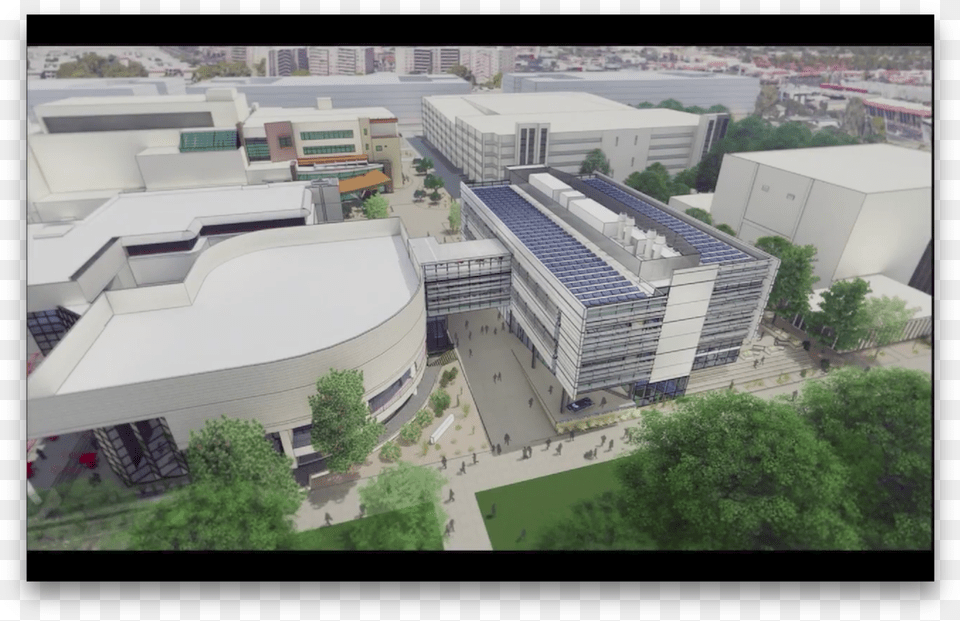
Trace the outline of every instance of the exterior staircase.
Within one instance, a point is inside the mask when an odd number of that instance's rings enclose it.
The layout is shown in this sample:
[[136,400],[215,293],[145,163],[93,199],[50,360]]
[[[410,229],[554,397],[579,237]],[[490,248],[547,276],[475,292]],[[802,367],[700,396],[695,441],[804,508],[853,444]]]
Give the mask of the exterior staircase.
[[[806,368],[808,378],[821,374],[808,353],[801,347],[796,347],[788,344],[783,346],[781,350],[768,352],[766,346],[753,345],[743,348],[747,355],[742,354],[736,362],[692,372],[685,395],[728,389],[732,381],[736,390],[749,392],[784,384],[796,383],[801,380],[800,372]],[[754,369],[754,361],[765,357],[763,364]]]

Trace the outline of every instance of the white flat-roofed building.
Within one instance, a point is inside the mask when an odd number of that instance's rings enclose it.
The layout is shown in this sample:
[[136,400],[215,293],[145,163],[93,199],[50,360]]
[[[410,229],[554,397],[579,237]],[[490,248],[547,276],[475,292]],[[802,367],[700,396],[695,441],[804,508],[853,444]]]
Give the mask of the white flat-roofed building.
[[[698,193],[692,194],[671,196],[669,200],[669,206],[684,212],[689,209],[694,208],[698,208],[710,213],[714,194],[712,193]],[[715,222],[717,225],[721,222]]]
[[638,109],[588,93],[554,93],[550,92],[424,97],[424,136],[472,181],[487,181],[503,179],[507,166],[546,165],[564,172],[577,173],[588,152],[600,148],[608,158],[614,175],[621,179],[658,161],[674,174],[695,164],[723,134],[729,117],[724,114],[697,115],[665,109]]
[[545,73],[506,73],[503,77],[503,93],[586,92],[629,105],[637,105],[644,102],[656,104],[668,99],[674,99],[686,106],[699,106],[705,109],[718,104],[726,107],[736,119],[752,113],[760,90],[759,78],[725,74],[693,71],[591,71],[587,72]]
[[35,120],[34,108],[38,105],[75,97],[149,96],[172,95],[186,95],[186,83],[183,78],[88,78],[41,80],[27,80],[27,101],[28,119]]
[[[933,320],[932,314],[933,302],[932,296],[913,287],[898,282],[881,274],[844,279],[850,281],[860,278],[868,283],[870,291],[866,296],[867,299],[898,298],[906,302],[906,309],[914,312],[895,342],[903,341],[926,337],[932,334]],[[819,311],[823,295],[830,287],[814,289],[809,298],[811,312]],[[878,342],[869,336],[852,349],[859,350],[875,347]],[[806,326],[803,316],[796,315],[792,322],[795,327],[805,330]]]
[[823,285],[861,275],[883,274],[898,282],[929,291],[930,283],[917,283],[913,278],[929,262],[924,253],[931,241],[932,175],[932,155],[927,152],[884,144],[869,144],[817,148],[726,154],[724,158],[711,208],[714,222],[729,224],[741,239],[753,244],[760,237],[775,235],[783,237],[798,245],[813,244],[818,250],[814,273]]
[[[36,437],[93,429],[109,463],[125,482],[143,484],[187,474],[181,455],[192,431],[223,415],[260,421],[279,449],[294,459],[295,468],[323,459],[309,446],[310,396],[316,392],[316,380],[332,368],[361,370],[372,415],[382,421],[398,410],[415,391],[425,369],[425,298],[420,278],[407,250],[408,238],[399,218],[379,220],[256,231],[224,240],[200,254],[181,282],[103,292],[69,328],[69,332],[28,379],[29,416],[28,435]],[[136,453],[148,458],[143,468],[128,459]]]
[[421,124],[422,98],[430,95],[467,94],[471,91],[470,83],[452,74],[428,75],[399,75],[392,73],[374,73],[364,76],[216,78],[186,87],[188,94],[203,93],[208,89],[230,87],[245,95],[251,103],[256,103],[263,107],[313,107],[318,97],[331,98],[333,108],[348,108],[367,107],[374,104],[390,109],[398,119],[400,125],[418,128]]

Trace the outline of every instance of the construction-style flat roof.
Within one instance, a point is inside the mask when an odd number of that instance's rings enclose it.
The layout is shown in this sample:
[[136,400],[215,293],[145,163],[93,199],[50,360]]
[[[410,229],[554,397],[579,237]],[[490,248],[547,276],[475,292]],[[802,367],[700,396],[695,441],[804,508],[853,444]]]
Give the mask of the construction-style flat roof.
[[756,80],[756,78],[748,78],[744,76],[707,72],[675,70],[677,71],[604,71],[533,73],[512,73],[506,75],[534,81],[543,82],[555,81],[559,82],[568,81],[620,81],[627,82],[700,79],[701,80]]
[[665,109],[638,109],[590,93],[580,92],[545,92],[541,93],[515,93],[433,96],[425,98],[453,123],[458,118],[482,133],[514,134],[517,122],[531,122],[550,123],[550,133],[597,131],[621,129],[641,129],[665,127],[697,127],[700,121],[699,115]]
[[932,187],[932,153],[885,144],[853,145],[727,154],[732,156],[864,193],[883,192]]
[[298,108],[262,107],[252,113],[244,122],[244,127],[262,127],[265,123],[280,122],[304,122],[357,121],[361,118],[380,119],[391,119],[396,118],[395,114],[383,107],[345,108],[320,109],[314,108]]
[[291,211],[301,209],[308,182],[293,182],[279,184],[120,194],[100,207],[84,220],[66,224],[28,224],[28,252],[27,273],[28,285],[65,282],[112,238],[168,233],[176,234],[186,231],[196,219]]
[[377,85],[399,85],[435,82],[455,82],[464,80],[453,74],[397,75],[396,73],[377,72],[360,76],[307,76],[215,78],[211,80],[189,85],[191,88],[239,86],[279,87],[294,86],[327,86],[348,85],[352,86]]
[[438,243],[432,236],[421,238],[411,239],[409,243],[412,250],[421,264],[437,262],[483,258],[510,254],[509,250],[497,239],[483,239],[443,244]]
[[344,342],[383,323],[408,303],[419,287],[419,280],[405,249],[400,234],[348,241],[336,241],[275,248],[244,254],[213,269],[204,280],[194,302],[188,306],[114,315],[60,388],[58,394],[70,393],[254,365],[308,354]]

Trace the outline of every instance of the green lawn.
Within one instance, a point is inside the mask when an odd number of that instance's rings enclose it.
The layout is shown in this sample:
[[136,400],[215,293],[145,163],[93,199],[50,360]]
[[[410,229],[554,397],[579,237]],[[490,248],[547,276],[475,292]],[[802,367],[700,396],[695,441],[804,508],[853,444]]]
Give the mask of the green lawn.
[[[620,486],[615,474],[615,460],[476,493],[477,503],[483,513],[489,537],[494,550],[534,550],[540,535],[547,527],[564,517],[572,506],[581,501],[588,500],[608,491],[615,491]],[[494,502],[497,506],[496,518],[491,519],[489,515]],[[525,541],[517,541],[522,529],[526,530]]]
[[358,546],[351,542],[351,535],[358,533],[358,527],[362,524],[364,528],[370,529],[382,524],[388,530],[401,524],[417,523],[417,531],[421,533],[420,537],[411,537],[416,543],[410,549],[435,550],[443,550],[443,543],[440,533],[440,528],[431,505],[421,505],[406,510],[376,515],[297,533],[294,540],[293,549],[300,550],[328,550],[335,551],[359,549],[382,549],[362,545]]

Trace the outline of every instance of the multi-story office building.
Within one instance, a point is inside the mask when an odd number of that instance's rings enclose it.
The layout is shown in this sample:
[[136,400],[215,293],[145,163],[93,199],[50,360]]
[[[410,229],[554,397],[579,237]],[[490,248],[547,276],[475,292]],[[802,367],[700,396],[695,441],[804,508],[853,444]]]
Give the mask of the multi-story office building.
[[31,135],[28,146],[28,214],[32,222],[82,218],[120,192],[256,184],[328,177],[341,179],[345,198],[367,189],[392,190],[392,177],[400,168],[400,150],[396,116],[384,108],[331,109],[329,100],[315,99],[315,108],[253,108],[232,89],[209,89],[202,95],[153,97],[75,98],[37,106],[36,111],[42,133]]
[[374,69],[374,49],[371,47],[340,47],[336,48],[337,56],[337,70],[336,75],[364,75],[373,73]]
[[396,73],[401,75],[408,74],[432,74],[447,73],[453,66],[461,64],[461,49],[457,47],[397,47],[395,51]]
[[500,307],[512,330],[533,352],[532,361],[546,365],[564,389],[559,405],[593,390],[621,388],[643,405],[658,398],[683,395],[691,371],[737,360],[742,343],[756,332],[778,265],[778,260],[602,175],[576,177],[548,168],[531,166],[510,168],[510,181],[462,186],[464,238],[498,240],[513,256],[510,302]]
[[610,161],[613,176],[624,179],[632,172],[642,171],[655,162],[663,164],[672,175],[695,165],[724,134],[730,116],[722,113],[697,115],[663,109],[637,109],[590,93],[487,94],[425,97],[423,101],[424,137],[471,180],[488,181],[502,179],[508,166],[546,165],[567,173],[577,173],[587,153],[600,148]]
[[824,286],[852,277],[882,274],[902,284],[908,284],[928,293],[932,291],[931,215],[932,201],[932,155],[927,152],[884,144],[869,144],[817,148],[725,154],[710,210],[715,222],[729,224],[748,244],[763,236],[778,235],[800,245],[813,244],[818,250],[813,272]]
[[422,123],[422,97],[437,95],[470,94],[471,87],[468,82],[452,74],[434,75],[399,75],[387,73],[374,73],[364,76],[302,77],[288,78],[267,77],[257,78],[219,78],[185,86],[187,94],[201,94],[212,88],[234,88],[251,102],[266,107],[309,107],[314,105],[318,97],[329,97],[334,108],[353,108],[366,107],[375,101],[395,114],[400,125],[418,131]]
[[[299,57],[298,51],[302,50],[306,51],[306,48],[276,48],[270,50],[268,54],[268,59],[267,68],[269,76],[288,76],[301,67],[298,63]],[[303,66],[304,70],[309,68],[309,59]]]
[[751,114],[760,91],[760,78],[725,74],[691,71],[593,71],[587,72],[553,73],[513,73],[504,75],[502,85],[503,93],[586,92],[628,105],[637,105],[644,102],[657,103],[669,99],[680,101],[685,107],[698,106],[705,109],[718,104],[725,106],[736,119]]

